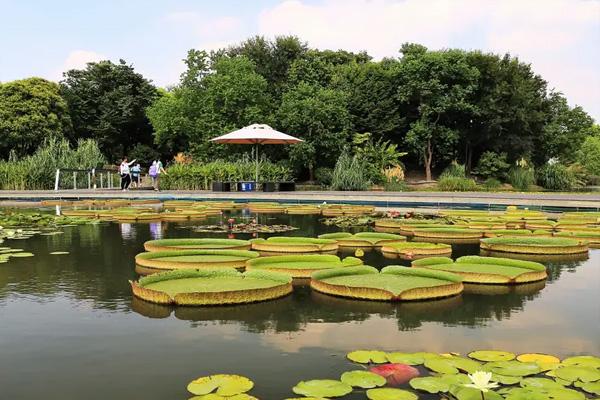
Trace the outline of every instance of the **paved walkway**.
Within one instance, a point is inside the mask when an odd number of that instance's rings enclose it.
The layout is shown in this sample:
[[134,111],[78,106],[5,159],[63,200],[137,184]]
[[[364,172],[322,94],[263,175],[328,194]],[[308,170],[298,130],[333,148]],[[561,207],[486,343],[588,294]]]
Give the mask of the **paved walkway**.
[[172,191],[155,192],[148,190],[133,190],[126,192],[115,190],[62,190],[57,192],[53,191],[0,191],[0,201],[35,201],[60,198],[69,199],[100,198],[158,198],[162,200],[175,199],[256,201],[276,201],[290,203],[306,202],[319,203],[358,203],[375,205],[379,207],[402,208],[418,208],[422,207],[437,208],[453,207],[478,208],[497,208],[509,205],[515,205],[537,209],[555,210],[568,209],[583,209],[600,211],[600,194],[548,193],[514,193],[464,192],[460,193],[440,192],[350,192],[316,191],[276,192],[271,193],[253,192]]

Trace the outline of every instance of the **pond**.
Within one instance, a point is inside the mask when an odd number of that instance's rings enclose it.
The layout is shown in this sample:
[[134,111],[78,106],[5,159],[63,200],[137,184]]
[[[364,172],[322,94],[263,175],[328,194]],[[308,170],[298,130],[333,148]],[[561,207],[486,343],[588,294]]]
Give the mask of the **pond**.
[[[61,228],[65,234],[50,236],[35,236],[27,240],[6,240],[4,244],[34,253],[35,257],[14,259],[0,266],[0,381],[1,399],[188,399],[186,384],[194,378],[215,373],[233,373],[247,376],[257,384],[251,393],[261,399],[281,399],[293,396],[291,389],[299,380],[337,378],[341,373],[356,368],[344,357],[347,352],[357,349],[415,352],[420,351],[465,353],[478,349],[502,349],[518,353],[533,352],[551,353],[560,357],[579,354],[600,354],[600,250],[592,249],[587,260],[545,263],[549,268],[549,278],[545,284],[536,283],[494,294],[467,291],[461,295],[440,300],[397,304],[347,300],[313,292],[307,287],[296,287],[292,295],[276,300],[241,306],[201,308],[157,306],[132,298],[128,280],[138,279],[134,269],[134,256],[143,250],[143,242],[155,238],[208,237],[207,233],[195,233],[188,223],[106,223]],[[339,229],[321,224],[318,216],[259,215],[259,223],[292,225],[300,228],[285,235],[314,236]],[[407,261],[391,260],[374,251],[365,253],[364,262],[378,268],[393,264],[409,265]],[[453,245],[453,257],[479,253],[479,245]],[[215,223],[224,217],[216,216],[195,224]],[[55,251],[69,251],[66,255],[48,255]],[[248,239],[251,235],[237,234],[237,238]],[[240,221],[242,216],[234,212],[233,217]],[[344,399],[364,398],[364,394]]]

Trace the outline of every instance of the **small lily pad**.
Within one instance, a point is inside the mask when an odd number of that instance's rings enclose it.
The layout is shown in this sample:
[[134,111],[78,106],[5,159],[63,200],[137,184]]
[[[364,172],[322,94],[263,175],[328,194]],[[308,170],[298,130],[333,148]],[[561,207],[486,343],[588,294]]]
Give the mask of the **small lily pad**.
[[587,382],[583,383],[577,382],[576,381],[575,386],[578,387],[591,394],[600,395],[600,382]]
[[188,391],[195,395],[206,395],[214,392],[216,394],[222,396],[232,396],[244,393],[252,389],[254,385],[252,381],[245,377],[237,375],[219,374],[201,377],[189,383],[187,387]]
[[533,377],[531,378],[525,378],[520,381],[520,387],[537,387],[546,389],[559,388],[563,388],[564,386],[550,379],[546,378]]
[[588,367],[567,366],[554,370],[556,377],[566,380],[570,381],[574,381],[579,380],[583,382],[592,382],[600,380],[600,370],[594,368]]
[[506,385],[511,385],[519,383],[521,381],[521,377],[519,376],[510,376],[494,373],[492,373],[492,380],[501,384]]
[[222,396],[217,394],[211,393],[211,394],[195,396],[187,400],[258,400],[256,397],[249,395],[245,393],[232,396]]
[[[454,386],[451,390],[452,395],[458,400],[482,400],[482,392],[478,389],[461,386]],[[492,391],[487,392],[483,393],[483,400],[503,400],[503,397],[497,393]]]
[[488,362],[503,361],[509,361],[515,359],[515,354],[508,352],[503,351],[487,350],[481,350],[479,351],[475,351],[468,354],[470,357],[480,361]]
[[65,251],[54,251],[56,252],[51,252],[50,255],[65,255],[70,254],[69,252]]
[[417,353],[413,354],[413,353],[392,352],[386,354],[387,360],[392,363],[399,363],[409,365],[419,365],[424,363],[425,359],[422,355]]
[[413,389],[425,391],[432,394],[449,391],[451,385],[440,377],[436,377],[430,376],[428,377],[413,378],[409,383]]
[[405,390],[392,388],[379,388],[375,389],[371,389],[367,390],[366,394],[368,399],[373,400],[414,400],[419,399],[417,395],[411,392]]
[[27,257],[33,257],[34,255],[33,253],[27,252],[21,252],[17,253],[10,253],[10,257],[16,257],[20,258]]
[[560,363],[560,359],[554,356],[545,354],[537,353],[524,353],[526,354],[521,354],[517,356],[516,360],[523,362],[533,362],[539,364],[556,364]]
[[568,366],[578,366],[583,367],[600,368],[600,358],[593,356],[577,356],[573,357],[570,357],[563,360],[561,364]]
[[358,351],[353,351],[347,354],[348,359],[354,362],[366,364],[371,363],[377,363],[379,364],[388,362],[385,352],[381,351],[365,350],[356,350]]
[[536,363],[524,363],[517,361],[501,361],[499,362],[491,362],[487,364],[482,367],[486,370],[496,374],[508,376],[515,376],[520,377],[525,376],[534,375],[542,371]]
[[360,370],[350,371],[343,373],[340,380],[345,383],[354,387],[365,388],[365,389],[378,387],[386,385],[386,379],[379,375],[368,371]]
[[346,383],[336,380],[329,380],[325,379],[323,380],[317,380],[301,381],[292,389],[294,393],[305,396],[322,397],[340,397],[352,392],[352,387]]

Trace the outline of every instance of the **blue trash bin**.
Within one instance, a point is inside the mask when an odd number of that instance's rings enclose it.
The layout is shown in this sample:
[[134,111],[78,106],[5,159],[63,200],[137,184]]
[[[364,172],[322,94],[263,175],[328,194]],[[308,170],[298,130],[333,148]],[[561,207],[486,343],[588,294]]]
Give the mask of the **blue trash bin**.
[[238,185],[238,191],[247,192],[256,190],[256,183],[254,182],[239,182]]

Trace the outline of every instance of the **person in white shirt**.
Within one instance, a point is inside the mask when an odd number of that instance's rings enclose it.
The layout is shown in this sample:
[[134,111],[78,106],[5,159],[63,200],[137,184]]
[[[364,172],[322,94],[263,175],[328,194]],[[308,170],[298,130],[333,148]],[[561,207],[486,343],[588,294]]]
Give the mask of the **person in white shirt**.
[[119,173],[121,177],[121,190],[124,191],[128,190],[129,186],[131,183],[131,181],[130,166],[135,163],[135,159],[130,162],[129,163],[127,157],[124,157],[121,164],[120,165],[119,169]]

